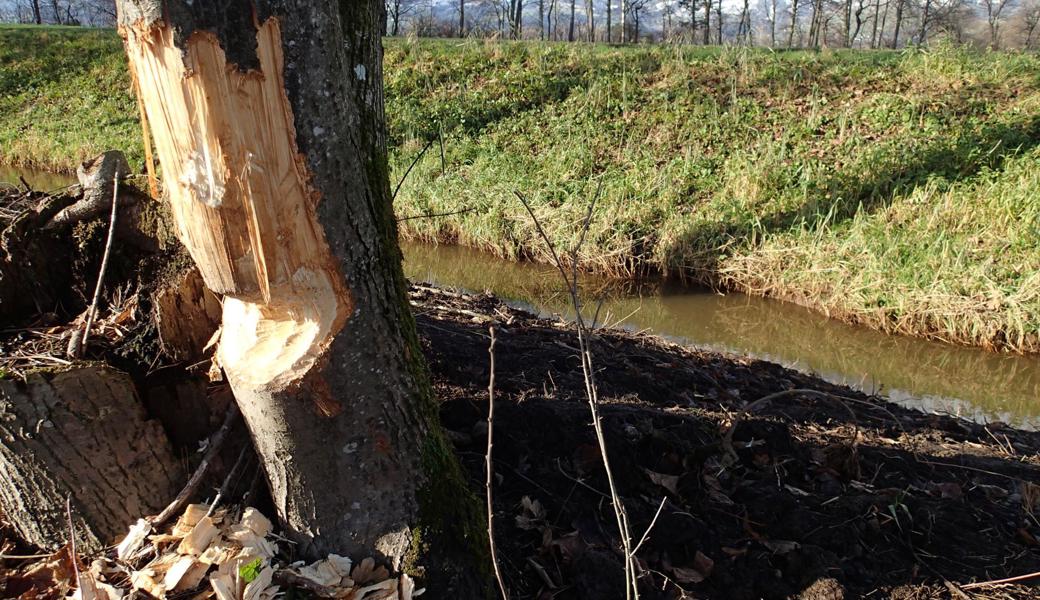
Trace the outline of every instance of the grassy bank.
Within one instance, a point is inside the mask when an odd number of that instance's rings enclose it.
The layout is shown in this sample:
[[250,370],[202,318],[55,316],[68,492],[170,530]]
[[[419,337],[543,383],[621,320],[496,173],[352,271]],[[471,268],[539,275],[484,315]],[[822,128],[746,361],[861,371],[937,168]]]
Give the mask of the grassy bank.
[[[922,52],[780,52],[665,47],[611,48],[598,46],[390,40],[385,60],[392,171],[399,179],[427,141],[444,137],[443,163],[439,143],[423,156],[402,186],[396,202],[400,216],[467,211],[453,216],[402,221],[406,236],[479,246],[507,257],[547,258],[515,191],[528,197],[553,239],[566,248],[576,240],[587,204],[599,189],[596,212],[580,259],[585,267],[621,275],[660,270],[727,287],[791,299],[838,317],[885,330],[1003,349],[1040,351],[1040,254],[1037,250],[1040,180],[1040,60],[1032,56],[972,53],[942,47]],[[22,29],[0,29],[0,160],[62,169],[105,147],[123,147],[139,165],[139,132],[118,38],[112,33]]]
[[140,165],[142,155],[137,106],[133,98],[121,41],[113,30],[95,30],[72,27],[0,26],[0,162],[52,170],[73,171],[82,160],[112,148],[124,150],[133,164]]
[[387,50],[387,78],[396,174],[401,175],[423,139],[432,138],[439,122],[446,131],[446,167],[435,150],[425,156],[401,189],[400,213],[474,211],[443,219],[406,221],[409,235],[479,246],[509,257],[546,258],[524,209],[512,194],[517,189],[530,199],[553,238],[567,248],[577,239],[584,210],[601,185],[597,209],[580,260],[587,266],[619,274],[658,269],[718,285],[793,300],[840,318],[885,330],[1001,349],[1040,351],[1040,254],[1037,250],[1040,138],[1040,60],[1032,56],[970,53],[945,47],[914,53],[783,53],[655,47],[623,50],[566,46],[400,43]]

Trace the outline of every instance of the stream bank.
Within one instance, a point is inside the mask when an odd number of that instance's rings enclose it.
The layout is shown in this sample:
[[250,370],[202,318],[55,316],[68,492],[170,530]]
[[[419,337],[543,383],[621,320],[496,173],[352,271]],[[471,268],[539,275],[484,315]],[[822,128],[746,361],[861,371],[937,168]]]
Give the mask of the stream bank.
[[[1040,598],[1028,588],[960,589],[966,583],[1040,570],[1040,527],[1034,515],[1040,507],[1040,435],[997,425],[987,427],[951,417],[921,414],[765,361],[692,350],[650,335],[601,330],[592,342],[604,424],[615,477],[637,538],[649,526],[661,501],[665,504],[639,556],[658,598],[756,599],[761,598]],[[619,599],[622,570],[605,478],[591,430],[574,330],[557,320],[540,319],[490,296],[461,294],[418,285],[410,294],[442,407],[442,416],[472,477],[479,482],[483,467],[488,370],[487,327],[496,326],[496,528],[507,582],[517,598]]]
[[[767,361],[690,349],[644,334],[600,329],[592,341],[607,441],[619,489],[637,536],[650,529],[638,556],[647,598],[755,599],[760,598],[1040,598],[1028,587],[967,587],[973,583],[1040,571],[1040,486],[1040,434],[909,410]],[[589,417],[573,328],[562,320],[539,318],[490,296],[465,294],[418,285],[409,294],[444,422],[475,493],[482,492],[488,371],[487,327],[497,327],[495,504],[502,565],[514,598],[610,600],[621,596],[622,560]],[[67,341],[76,329],[97,266],[103,219],[79,222],[78,242],[66,248],[74,285],[60,301],[6,323],[0,336],[0,364],[9,387],[28,376],[57,384],[57,375],[100,362],[125,372],[149,419],[159,421],[188,474],[198,458],[192,451],[212,428],[218,399],[229,402],[226,386],[207,383],[208,358],[197,355],[216,323],[202,289],[182,282],[163,269],[179,263],[177,248],[138,247],[139,258],[121,241],[91,343],[82,362],[66,357]],[[19,214],[10,222],[23,224],[36,208],[74,200],[12,193],[0,206]],[[209,324],[209,331],[169,331],[163,323]],[[157,286],[170,283],[185,296],[166,303]],[[256,487],[246,476],[229,502]],[[424,583],[436,590],[443,583],[433,571]],[[178,358],[170,341],[180,339],[187,354]]]

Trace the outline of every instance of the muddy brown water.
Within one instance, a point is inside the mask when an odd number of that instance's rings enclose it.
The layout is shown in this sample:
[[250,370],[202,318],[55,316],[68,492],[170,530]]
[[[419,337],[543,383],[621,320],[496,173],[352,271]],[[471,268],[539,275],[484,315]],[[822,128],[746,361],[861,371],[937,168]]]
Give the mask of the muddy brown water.
[[[598,321],[634,330],[645,330],[688,345],[766,359],[865,391],[886,395],[892,402],[922,411],[957,415],[979,422],[1000,421],[1033,430],[1040,428],[1040,357],[1005,355],[885,333],[848,325],[793,304],[738,294],[718,294],[661,280],[631,285],[585,275],[581,278],[590,313],[594,311],[595,297],[605,294]],[[404,243],[405,271],[410,279],[478,292],[488,290],[508,301],[546,315],[574,318],[558,272],[548,266],[508,261],[480,251],[454,246]]]
[[24,178],[33,190],[51,192],[63,189],[72,184],[76,183],[75,175],[12,167],[0,164],[0,186],[22,188],[24,187],[20,178]]
[[[585,275],[580,278],[590,306],[603,294],[599,321],[608,325],[644,330],[688,345],[766,359],[871,393],[882,393],[895,403],[922,411],[958,415],[979,422],[1001,421],[1031,430],[1040,429],[1040,357],[1006,355],[901,336],[894,336],[848,325],[793,304],[738,294],[719,294],[664,281],[652,281],[636,284]],[[507,301],[543,315],[574,316],[557,272],[548,266],[504,260],[484,252],[456,246],[403,243],[408,278],[476,292],[490,291]],[[0,185],[21,186],[20,175],[36,190],[56,191],[76,182],[73,175],[0,166]]]

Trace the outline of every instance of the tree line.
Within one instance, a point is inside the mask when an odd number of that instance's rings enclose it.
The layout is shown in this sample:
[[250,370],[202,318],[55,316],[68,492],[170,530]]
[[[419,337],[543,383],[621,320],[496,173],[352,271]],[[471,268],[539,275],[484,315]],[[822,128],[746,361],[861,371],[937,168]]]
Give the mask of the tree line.
[[386,0],[386,34],[428,37],[493,37],[554,41],[628,43],[674,42],[709,45],[729,44],[778,48],[899,48],[930,43],[938,39],[996,49],[1014,48],[1033,49],[1039,44],[1040,0],[524,0]]

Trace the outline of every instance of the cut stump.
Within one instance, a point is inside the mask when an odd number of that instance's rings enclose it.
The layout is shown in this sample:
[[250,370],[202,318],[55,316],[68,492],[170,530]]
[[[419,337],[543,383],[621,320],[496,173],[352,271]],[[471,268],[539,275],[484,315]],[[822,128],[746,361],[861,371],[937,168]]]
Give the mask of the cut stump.
[[0,508],[5,518],[26,541],[45,549],[55,549],[68,542],[69,533],[66,517],[66,499],[70,497],[78,545],[88,551],[100,549],[125,533],[126,525],[144,515],[154,513],[176,493],[183,476],[164,432],[156,421],[148,420],[129,375],[102,366],[88,365],[57,373],[30,373],[25,382],[0,379]]

